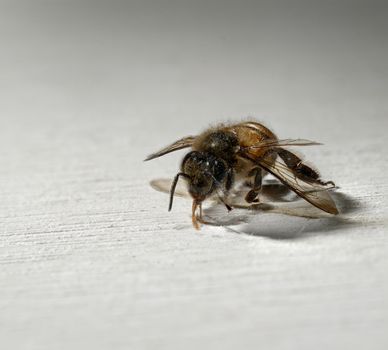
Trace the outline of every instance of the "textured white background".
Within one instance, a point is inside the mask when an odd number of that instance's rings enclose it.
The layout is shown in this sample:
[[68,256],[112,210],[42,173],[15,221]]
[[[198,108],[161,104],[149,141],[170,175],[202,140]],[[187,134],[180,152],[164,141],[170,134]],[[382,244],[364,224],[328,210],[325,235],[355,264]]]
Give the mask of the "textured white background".
[[[0,1],[0,345],[2,349],[329,349],[388,349],[388,254],[387,209],[388,52],[387,7],[379,1],[286,1],[154,1]],[[254,216],[249,223],[231,227],[205,227],[198,233],[190,225],[190,202],[177,197],[173,212],[167,213],[168,197],[149,188],[150,179],[172,176],[176,173],[182,152],[146,164],[141,161],[147,154],[184,135],[197,133],[216,121],[237,120],[250,115],[259,118],[282,138],[301,137],[325,142],[325,146],[305,150],[309,160],[318,165],[326,179],[333,179],[347,197],[339,203],[344,213],[340,219],[311,220],[265,213]]]

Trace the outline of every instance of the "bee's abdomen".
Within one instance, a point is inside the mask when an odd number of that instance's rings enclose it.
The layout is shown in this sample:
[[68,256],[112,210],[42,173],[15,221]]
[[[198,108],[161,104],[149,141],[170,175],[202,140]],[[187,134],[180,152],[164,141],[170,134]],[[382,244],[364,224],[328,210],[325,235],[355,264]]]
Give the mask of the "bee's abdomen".
[[[234,131],[238,138],[240,147],[244,148],[246,147],[250,147],[255,145],[259,146],[261,142],[271,139],[276,140],[277,138],[275,134],[263,125],[256,122],[243,122],[245,123],[238,124],[232,127]],[[250,149],[249,153],[253,158],[258,159],[262,157],[267,153],[268,149],[266,148],[255,147]]]

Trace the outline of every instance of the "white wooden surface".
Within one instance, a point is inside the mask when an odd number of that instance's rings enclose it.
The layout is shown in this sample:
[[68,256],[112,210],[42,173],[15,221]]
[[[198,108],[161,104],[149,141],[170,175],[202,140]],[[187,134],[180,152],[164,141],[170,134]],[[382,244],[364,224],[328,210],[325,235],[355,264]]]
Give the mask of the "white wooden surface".
[[[383,3],[375,2],[202,2],[1,1],[0,20],[0,339],[1,349],[347,349],[388,349],[387,129],[388,97],[387,11]],[[172,213],[167,212],[168,197],[151,189],[150,180],[175,175],[183,152],[144,164],[144,156],[180,136],[196,133],[216,121],[237,120],[252,115],[269,125],[281,137],[302,137],[323,141],[326,146],[305,149],[307,157],[320,168],[325,178],[334,180],[342,188],[337,199],[344,214],[338,219],[307,219],[271,213],[251,214],[245,223],[224,227],[205,227],[197,233],[190,224],[190,202],[177,197]],[[227,220],[227,214],[221,212],[220,220]]]

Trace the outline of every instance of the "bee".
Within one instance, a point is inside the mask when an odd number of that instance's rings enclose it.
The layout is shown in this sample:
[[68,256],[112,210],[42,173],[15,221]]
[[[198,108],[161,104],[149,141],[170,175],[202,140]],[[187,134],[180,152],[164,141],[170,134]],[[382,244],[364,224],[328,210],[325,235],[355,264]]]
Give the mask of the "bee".
[[188,186],[188,191],[193,199],[192,208],[192,222],[194,227],[199,229],[199,223],[204,223],[202,216],[202,202],[212,196],[216,195],[229,211],[234,207],[227,201],[232,187],[238,179],[243,179],[248,188],[244,199],[248,203],[258,203],[263,177],[267,174],[271,174],[299,196],[321,210],[334,215],[338,214],[338,209],[327,190],[335,188],[334,182],[322,180],[318,171],[309,166],[299,156],[284,147],[291,146],[303,146],[320,145],[320,143],[303,139],[278,139],[276,135],[265,126],[255,121],[247,121],[236,124],[222,124],[207,130],[197,136],[187,136],[148,156],[145,161],[154,159],[175,151],[191,147],[191,151],[184,156],[180,169],[172,183],[170,191],[170,200],[168,210],[171,211],[175,189],[180,177],[186,179]]

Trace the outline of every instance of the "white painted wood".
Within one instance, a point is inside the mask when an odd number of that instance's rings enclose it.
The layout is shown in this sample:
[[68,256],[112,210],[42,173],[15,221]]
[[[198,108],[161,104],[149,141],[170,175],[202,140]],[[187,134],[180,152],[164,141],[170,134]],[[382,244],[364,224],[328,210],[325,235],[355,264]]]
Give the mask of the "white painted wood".
[[[14,2],[2,1],[0,13],[0,338],[1,349],[384,349],[388,348],[387,157],[388,70],[386,9],[374,2],[294,5],[269,3],[129,2],[55,1]],[[172,213],[167,213],[168,197],[150,188],[151,179],[174,176],[184,151],[143,164],[143,157],[181,136],[198,133],[209,124],[254,115],[283,138],[306,138],[324,142],[324,146],[304,149],[307,158],[319,167],[325,179],[333,179],[341,188],[337,200],[343,213],[339,218],[308,219],[273,213],[231,212],[231,217],[247,220],[241,224],[222,227],[204,227],[198,232],[191,227],[189,200],[176,198]],[[215,214],[221,222],[229,222],[228,214],[222,210]]]

